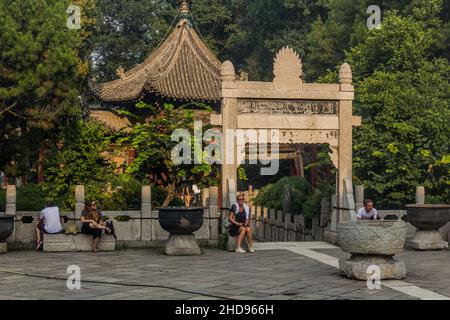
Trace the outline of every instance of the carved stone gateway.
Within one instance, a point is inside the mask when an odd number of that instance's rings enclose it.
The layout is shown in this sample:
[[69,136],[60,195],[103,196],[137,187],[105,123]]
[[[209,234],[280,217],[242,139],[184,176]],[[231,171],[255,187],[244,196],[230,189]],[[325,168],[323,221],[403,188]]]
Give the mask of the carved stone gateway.
[[[352,127],[360,125],[361,119],[352,115],[352,102],[354,98],[354,88],[352,84],[352,74],[350,66],[346,64],[342,65],[339,75],[339,84],[315,84],[304,83],[302,76],[303,71],[300,57],[293,49],[286,47],[279,51],[275,58],[274,67],[274,78],[272,82],[264,82],[242,81],[236,76],[233,64],[229,61],[224,62],[222,66],[222,102],[221,119],[214,121],[214,125],[222,125],[223,131],[230,129],[279,130],[279,144],[326,144],[331,148],[330,156],[337,170],[337,195],[336,207],[340,208],[337,213],[337,222],[357,219],[353,208],[343,209],[347,198],[345,193],[348,188],[344,188],[344,181],[352,181]],[[231,189],[236,190],[237,170],[239,164],[235,160],[235,164],[222,164],[222,180],[223,208],[231,205],[229,197],[230,183],[234,183]],[[223,155],[230,145],[245,144],[245,141],[237,141],[236,137],[226,137],[222,140]]]
[[285,47],[278,52],[274,60],[274,78],[273,82],[276,89],[291,89],[296,90],[301,89],[303,83],[302,78],[302,63],[300,58],[298,54],[291,48]]
[[254,113],[263,114],[291,114],[306,115],[323,114],[334,115],[337,113],[338,103],[331,101],[314,101],[276,100],[243,99],[238,102],[238,114],[250,114]]

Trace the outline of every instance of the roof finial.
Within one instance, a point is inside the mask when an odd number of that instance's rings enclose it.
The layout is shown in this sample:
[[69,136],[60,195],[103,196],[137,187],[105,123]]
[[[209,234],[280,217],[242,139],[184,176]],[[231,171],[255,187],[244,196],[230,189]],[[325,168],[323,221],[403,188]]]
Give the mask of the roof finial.
[[187,15],[189,12],[189,6],[187,0],[182,0],[180,11],[181,14],[183,15]]

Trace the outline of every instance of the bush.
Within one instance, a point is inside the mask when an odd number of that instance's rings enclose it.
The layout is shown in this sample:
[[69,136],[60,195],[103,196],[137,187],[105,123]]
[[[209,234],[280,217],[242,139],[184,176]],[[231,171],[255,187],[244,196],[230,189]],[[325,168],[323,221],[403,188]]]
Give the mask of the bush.
[[[102,210],[107,211],[115,211],[140,210],[141,206],[141,195],[142,183],[135,179],[124,176],[110,176],[107,183],[101,182],[91,182],[85,185],[85,197],[86,201],[97,201]],[[62,195],[56,199],[51,197],[52,193],[38,185],[31,184],[17,188],[17,211],[41,211],[46,205],[47,201],[53,201],[62,211],[72,211],[75,207],[74,186],[70,187],[70,192]],[[152,187],[152,204],[154,208],[160,207],[167,195],[167,191],[160,187]],[[6,205],[6,189],[0,189],[0,212],[4,212]],[[176,198],[169,204],[172,206],[184,206],[183,200]]]
[[132,178],[128,178],[124,176],[114,176],[109,178],[107,183],[98,185],[93,188],[86,188],[86,201],[95,200],[99,201],[103,210],[113,211],[126,210],[140,210],[141,204],[141,194],[142,184],[138,181]]
[[[16,211],[41,211],[46,205],[47,201],[54,201],[57,205],[61,205],[60,199],[52,199],[48,198],[46,193],[41,186],[34,184],[30,184],[17,188]],[[0,211],[5,210],[6,202],[6,190],[4,189],[0,191]]]
[[287,189],[291,190],[291,209],[292,213],[297,215],[302,214],[305,216],[305,223],[309,228],[312,224],[312,218],[320,214],[320,205],[322,198],[329,197],[332,191],[329,187],[321,186],[316,190],[314,191],[308,181],[303,178],[297,177],[286,177],[273,184],[268,185],[260,190],[254,201],[256,205],[278,210],[283,210],[283,200],[285,196],[285,190]]
[[[167,196],[167,190],[161,187],[157,186],[158,187],[152,187],[152,207],[157,208],[161,207],[164,202],[164,201]],[[172,201],[169,206],[183,206],[185,205],[181,198],[175,197]]]

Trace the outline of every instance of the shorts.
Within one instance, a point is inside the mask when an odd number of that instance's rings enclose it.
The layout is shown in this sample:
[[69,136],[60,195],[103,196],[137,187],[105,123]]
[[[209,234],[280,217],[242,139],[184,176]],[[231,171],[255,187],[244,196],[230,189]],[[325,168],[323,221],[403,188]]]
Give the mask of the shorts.
[[41,222],[39,222],[37,226],[41,233],[41,235],[46,234],[59,234],[63,233],[64,230],[58,231],[60,232],[51,233],[47,231],[46,231],[45,227],[45,223]]
[[92,228],[90,227],[89,223],[84,223],[82,224],[81,233],[83,234],[92,235],[93,237],[93,239],[101,238],[102,234],[102,229],[98,229]]

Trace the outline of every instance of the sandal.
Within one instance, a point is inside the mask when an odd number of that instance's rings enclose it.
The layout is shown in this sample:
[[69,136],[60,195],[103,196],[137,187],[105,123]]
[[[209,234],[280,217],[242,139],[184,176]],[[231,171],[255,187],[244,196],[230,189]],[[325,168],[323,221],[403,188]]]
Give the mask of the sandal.
[[38,242],[36,246],[36,251],[40,251],[41,250],[43,245],[43,241],[42,240]]

